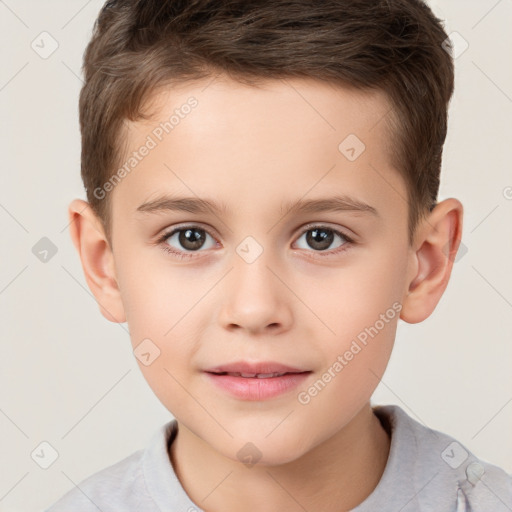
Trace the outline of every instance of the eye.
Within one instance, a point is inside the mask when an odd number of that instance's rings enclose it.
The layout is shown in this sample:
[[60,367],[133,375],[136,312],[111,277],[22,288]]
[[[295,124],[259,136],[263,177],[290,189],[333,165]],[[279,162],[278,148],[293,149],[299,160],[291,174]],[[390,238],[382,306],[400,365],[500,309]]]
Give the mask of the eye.
[[308,247],[298,247],[304,249],[312,248],[316,252],[326,251],[330,249],[329,254],[337,253],[347,249],[347,248],[353,241],[351,238],[339,231],[325,226],[315,226],[305,230],[297,240],[298,243],[303,238]]
[[[186,252],[200,252],[199,249],[208,249],[216,246],[216,242],[214,238],[203,229],[197,226],[186,226],[175,229],[168,233],[166,233],[157,241],[162,244],[162,248],[166,251],[171,253],[179,257],[190,257],[194,255],[190,254]],[[208,243],[208,237],[210,240]]]

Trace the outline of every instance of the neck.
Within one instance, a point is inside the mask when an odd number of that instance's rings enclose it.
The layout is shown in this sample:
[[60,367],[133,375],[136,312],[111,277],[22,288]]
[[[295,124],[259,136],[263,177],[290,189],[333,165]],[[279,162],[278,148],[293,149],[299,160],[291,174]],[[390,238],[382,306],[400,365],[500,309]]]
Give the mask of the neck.
[[256,465],[249,468],[224,456],[211,448],[180,423],[177,436],[171,446],[170,455],[173,466],[179,480],[192,501],[207,512],[233,512],[241,510],[250,510],[256,512],[272,510],[285,510],[289,511],[320,510],[324,512],[336,512],[351,510],[365,500],[376,487],[384,471],[389,453],[390,439],[368,403],[342,430],[298,459],[281,465],[273,466]]

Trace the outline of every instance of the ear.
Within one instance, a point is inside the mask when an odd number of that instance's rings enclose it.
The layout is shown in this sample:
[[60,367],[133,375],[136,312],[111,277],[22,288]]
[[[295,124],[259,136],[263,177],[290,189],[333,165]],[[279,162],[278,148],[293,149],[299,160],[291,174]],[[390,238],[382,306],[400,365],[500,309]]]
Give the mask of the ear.
[[457,199],[449,198],[437,204],[427,217],[419,223],[411,253],[408,268],[407,287],[403,301],[400,318],[409,323],[418,323],[429,317],[437,305],[448,284],[456,254],[460,244],[462,233],[463,206]]
[[70,232],[73,243],[79,254],[87,284],[97,300],[101,313],[107,320],[118,323],[126,322],[126,318],[119,288],[116,279],[113,254],[101,222],[87,202],[76,198],[69,205],[68,212],[70,223]]

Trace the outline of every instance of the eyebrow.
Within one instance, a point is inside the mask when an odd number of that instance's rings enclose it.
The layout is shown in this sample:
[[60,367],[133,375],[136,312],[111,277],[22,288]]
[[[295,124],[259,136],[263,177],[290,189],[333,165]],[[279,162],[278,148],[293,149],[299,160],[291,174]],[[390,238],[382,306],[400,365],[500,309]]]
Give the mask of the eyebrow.
[[285,212],[294,214],[301,213],[339,212],[344,211],[363,213],[368,213],[377,217],[381,216],[373,206],[351,197],[344,195],[328,198],[305,200],[301,199],[297,201],[282,206],[281,213]]
[[137,209],[137,211],[148,213],[157,213],[167,211],[183,211],[191,213],[205,214],[209,212],[220,213],[228,213],[228,208],[224,203],[218,204],[210,200],[191,197],[177,197],[163,196],[154,200],[141,204]]
[[[368,213],[377,217],[380,216],[377,210],[371,205],[345,195],[340,195],[327,198],[305,200],[301,199],[281,205],[281,215],[287,214],[331,212],[350,211],[348,212]],[[158,213],[168,211],[182,211],[197,214],[205,214],[209,213],[220,214],[225,214],[229,212],[229,209],[225,203],[217,203],[211,200],[194,197],[179,197],[163,196],[154,200],[142,203],[137,209],[138,212],[149,213]]]

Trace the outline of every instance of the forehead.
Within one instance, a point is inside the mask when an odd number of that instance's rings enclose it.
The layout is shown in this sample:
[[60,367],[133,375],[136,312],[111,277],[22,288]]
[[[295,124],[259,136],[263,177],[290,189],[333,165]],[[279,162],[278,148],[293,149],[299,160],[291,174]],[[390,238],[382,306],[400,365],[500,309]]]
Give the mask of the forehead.
[[[366,90],[319,81],[310,78],[296,79],[277,79],[260,81],[257,86],[250,86],[222,76],[213,79],[168,87],[149,97],[144,107],[150,115],[149,123],[142,122],[129,123],[128,139],[134,143],[138,137],[145,134],[150,127],[171,120],[173,112],[179,114],[172,122],[174,135],[182,136],[194,148],[206,138],[221,140],[224,130],[237,127],[237,140],[242,143],[244,137],[258,137],[258,145],[261,149],[263,142],[271,143],[271,147],[294,145],[302,139],[321,138],[334,135],[334,141],[348,131],[362,137],[373,131],[372,138],[378,138],[387,131],[387,119],[392,111],[386,93],[378,89]],[[192,97],[197,105],[188,109]],[[224,139],[227,145],[233,142],[229,139]]]
[[125,208],[135,210],[142,202],[168,192],[218,199],[219,203],[255,212],[274,201],[293,200],[305,195],[331,191],[335,186],[340,193],[354,192],[359,200],[369,202],[373,193],[373,200],[382,203],[403,191],[404,185],[390,163],[390,134],[387,122],[391,108],[386,96],[380,91],[363,91],[308,79],[269,80],[256,87],[247,85],[225,78],[219,78],[167,88],[154,95],[144,108],[151,114],[149,120],[127,123],[124,163],[145,145],[151,148],[133,167],[112,193]]

